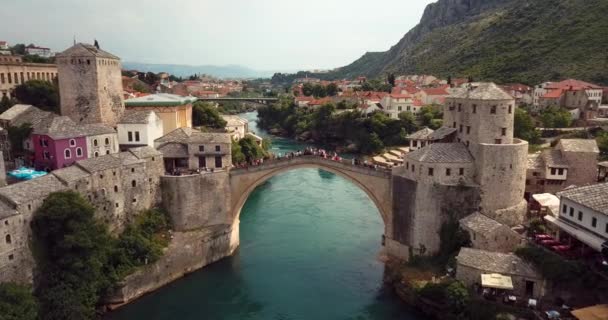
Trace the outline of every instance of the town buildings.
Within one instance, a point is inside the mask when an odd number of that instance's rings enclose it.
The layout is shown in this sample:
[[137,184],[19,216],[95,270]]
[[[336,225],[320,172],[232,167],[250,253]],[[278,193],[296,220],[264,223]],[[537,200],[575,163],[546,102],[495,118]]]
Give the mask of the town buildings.
[[0,98],[5,97],[12,98],[14,90],[17,86],[31,80],[39,80],[51,82],[56,79],[58,71],[57,66],[53,64],[29,63],[23,62],[22,56],[0,55]]
[[526,198],[529,199],[531,195],[541,193],[555,193],[571,186],[581,186],[591,184],[596,182],[598,178],[597,170],[598,164],[599,149],[596,140],[592,139],[561,139],[554,148],[543,150],[537,153],[528,155],[528,166],[526,176]]
[[130,148],[145,146],[154,147],[154,141],[163,135],[163,123],[161,118],[153,111],[137,111],[127,110],[123,115],[117,125],[118,142],[122,151],[125,151]]
[[166,134],[176,129],[185,127],[192,128],[192,103],[196,101],[196,97],[188,96],[186,97],[172,94],[160,93],[129,99],[124,102],[127,110],[134,111],[153,111],[161,118],[163,125],[163,134]]
[[56,55],[56,62],[58,66],[61,107],[61,114],[70,117],[75,123],[102,123],[114,127],[122,116],[124,109],[120,59],[114,55],[102,50],[98,47],[87,44],[79,43]]
[[227,115],[222,115],[222,117],[227,123],[225,127],[226,131],[231,134],[233,141],[237,141],[245,137],[245,136],[249,131],[248,124],[247,120],[237,116]]
[[480,213],[476,212],[460,220],[459,224],[463,230],[469,233],[469,237],[471,241],[471,248],[493,252],[500,252],[507,253],[513,251],[522,244],[523,240],[522,236],[507,226],[496,221]]
[[26,54],[31,55],[36,55],[45,58],[49,58],[53,56],[52,52],[51,52],[50,48],[43,47],[32,45],[28,45],[25,49]]
[[538,110],[541,110],[551,106],[562,107],[567,108],[571,113],[574,119],[581,119],[586,120],[596,118],[598,109],[602,102],[603,90],[601,86],[578,80],[569,79],[559,82],[548,82],[538,85],[534,90],[533,106]]
[[231,167],[231,135],[223,133],[204,133],[191,128],[183,127],[174,130],[160,138],[155,140],[155,148],[163,154],[164,161],[167,172],[180,171],[192,171],[210,169],[225,169]]
[[595,251],[604,253],[608,251],[608,183],[598,184],[568,189],[556,194],[560,199],[559,215],[547,215],[543,218],[557,230],[557,238],[573,245],[573,241],[582,243]]

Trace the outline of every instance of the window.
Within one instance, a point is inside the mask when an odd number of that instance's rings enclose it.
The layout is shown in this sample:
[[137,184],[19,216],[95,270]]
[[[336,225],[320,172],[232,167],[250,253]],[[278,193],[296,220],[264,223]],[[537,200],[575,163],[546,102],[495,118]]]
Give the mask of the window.
[[412,168],[412,172],[415,172],[415,166],[413,163],[411,167]]
[[501,144],[502,143],[501,139],[495,139],[495,144]]
[[472,113],[474,113],[475,114],[477,109],[477,105],[475,104],[473,104],[472,107]]
[[409,169],[409,162],[406,162],[406,169]]
[[105,144],[107,147],[110,143],[110,142],[109,138],[105,138]]
[[70,149],[65,149],[64,152],[64,158],[66,159],[70,159],[71,157],[71,153]]
[[205,149],[204,145],[199,145],[199,152],[204,152],[205,150]]
[[490,114],[496,114],[496,111],[497,107],[495,106],[491,106],[490,110]]
[[413,147],[417,147],[418,146],[418,142],[419,141],[415,140],[413,142]]
[[456,128],[456,122],[453,122],[453,126],[451,127]]
[[472,127],[468,126],[466,128],[466,133],[469,134],[470,134],[471,128]]
[[574,210],[575,209],[571,208],[569,210],[569,216],[572,217],[574,216]]
[[94,139],[93,141],[93,145],[97,147],[98,146],[98,142],[97,139]]
[[43,154],[43,159],[50,159],[50,153],[48,151],[44,151]]
[[221,146],[217,145],[215,147],[215,151],[218,152],[219,152],[221,148],[219,147]]
[[109,155],[110,154],[110,150],[106,150],[106,155]]
[[218,168],[222,168],[223,166],[222,161],[222,157],[220,156],[216,156],[215,159],[215,167]]
[[69,146],[71,147],[75,147],[76,145],[76,140],[74,139],[70,139],[69,142]]
[[581,221],[582,221],[583,217],[583,213],[584,212],[580,211],[578,213],[578,220]]
[[605,233],[608,233],[608,223],[606,223],[605,228]]
[[462,133],[463,131],[463,125],[460,125],[459,128],[459,132]]
[[130,131],[128,131],[128,141],[131,142],[133,141],[133,133]]
[[595,228],[597,225],[597,218],[595,217],[592,218],[592,223],[591,223],[593,228]]
[[528,179],[525,180],[525,185],[530,185],[531,183],[532,182]]
[[562,213],[564,213],[564,215],[567,211],[567,205],[563,205],[562,209]]
[[557,169],[555,168],[551,168],[551,175],[556,175],[557,171]]
[[564,174],[564,170],[565,169],[561,168],[559,169],[558,170],[558,175],[563,175]]
[[433,176],[434,174],[434,169],[432,168],[428,168],[428,174],[429,176]]
[[451,176],[451,169],[450,168],[446,168],[446,176]]
[[9,234],[5,236],[5,240],[7,244],[11,244],[12,242],[11,235]]
[[114,192],[118,192],[118,187],[116,184],[114,187]]
[[136,131],[135,134],[135,141],[139,142],[140,140],[140,136],[139,131]]
[[131,187],[136,187],[137,183],[136,184],[136,180],[132,180],[131,185],[133,186]]
[[83,153],[82,148],[78,147],[80,148],[76,148],[76,156],[78,157],[82,157],[83,155]]
[[462,176],[464,175],[464,168],[459,168],[459,175]]
[[502,136],[506,136],[507,132],[507,128],[502,128],[501,131]]
[[462,104],[459,103],[458,106],[458,112],[461,112],[462,108]]
[[511,114],[512,112],[512,105],[509,105],[508,108],[508,113]]

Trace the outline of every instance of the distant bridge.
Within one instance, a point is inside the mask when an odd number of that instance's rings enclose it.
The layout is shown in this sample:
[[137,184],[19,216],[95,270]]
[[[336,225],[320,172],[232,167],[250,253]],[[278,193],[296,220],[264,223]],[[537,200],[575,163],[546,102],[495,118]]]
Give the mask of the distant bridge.
[[242,98],[224,97],[219,97],[217,98],[198,98],[198,101],[202,101],[223,102],[227,101],[244,102],[249,102],[259,104],[268,104],[276,102],[280,99],[276,98],[270,97],[246,97]]

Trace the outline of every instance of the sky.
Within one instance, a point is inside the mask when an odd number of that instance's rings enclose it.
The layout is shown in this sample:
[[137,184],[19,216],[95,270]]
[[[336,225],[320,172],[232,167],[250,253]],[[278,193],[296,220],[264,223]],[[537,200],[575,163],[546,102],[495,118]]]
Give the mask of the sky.
[[50,47],[54,51],[61,51],[72,45],[75,36],[77,42],[92,42],[96,38],[103,49],[121,57],[122,61],[167,64],[207,65],[240,65],[259,70],[287,71],[334,68],[349,64],[368,51],[385,51],[398,42],[404,34],[418,23],[426,5],[436,0],[307,0],[303,1],[285,0],[36,0],[3,0],[0,16],[0,40]]

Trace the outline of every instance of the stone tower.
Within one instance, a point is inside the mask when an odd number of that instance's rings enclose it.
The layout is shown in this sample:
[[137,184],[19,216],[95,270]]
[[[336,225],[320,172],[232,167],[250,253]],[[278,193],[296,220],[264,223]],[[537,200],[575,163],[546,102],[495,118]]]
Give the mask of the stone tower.
[[56,56],[56,62],[58,66],[58,75],[60,92],[61,114],[69,117],[77,123],[103,123],[114,127],[124,112],[124,107],[120,58],[104,51],[93,45],[78,43]]

